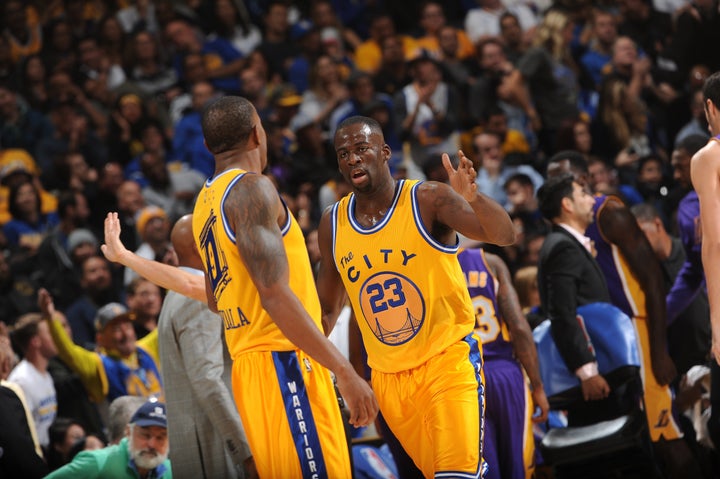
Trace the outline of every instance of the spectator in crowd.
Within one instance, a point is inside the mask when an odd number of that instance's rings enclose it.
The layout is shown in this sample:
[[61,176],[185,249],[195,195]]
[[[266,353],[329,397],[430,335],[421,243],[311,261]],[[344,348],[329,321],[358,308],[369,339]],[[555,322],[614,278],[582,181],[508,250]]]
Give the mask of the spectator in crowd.
[[169,67],[164,60],[158,38],[148,30],[141,30],[134,33],[130,41],[130,46],[126,60],[125,69],[128,73],[128,81],[137,88],[146,97],[159,97],[177,84],[178,78],[176,71]]
[[409,144],[410,161],[406,161],[409,177],[418,179],[423,177],[421,169],[423,160],[429,155],[457,150],[459,145],[459,135],[461,102],[458,89],[443,80],[440,63],[423,51],[418,57],[412,60],[411,73],[413,80],[394,96],[394,107],[393,116],[402,140]]
[[200,121],[200,114],[208,102],[215,96],[216,92],[211,83],[205,81],[201,81],[194,84],[191,89],[192,103],[192,109],[184,114],[176,126],[173,138],[172,150],[175,158],[185,164],[189,168],[197,171],[205,177],[211,177],[214,170],[214,160],[203,143]]
[[339,65],[328,55],[320,55],[313,64],[309,76],[309,88],[302,95],[302,101],[297,114],[309,119],[314,123],[319,125],[326,137],[329,133],[329,127],[328,122],[331,115],[340,105],[348,99],[349,93],[347,86],[341,77]]
[[148,398],[153,397],[162,399],[163,394],[157,349],[157,333],[155,332],[137,342],[132,322],[134,316],[124,305],[117,303],[110,303],[99,309],[96,321],[99,352],[88,351],[72,343],[61,323],[56,317],[52,299],[46,290],[40,290],[39,297],[43,318],[48,324],[60,358],[79,374],[91,399],[99,403],[106,399],[110,401],[122,395],[133,395]]
[[35,110],[44,113],[48,111],[50,98],[47,86],[48,72],[43,62],[42,58],[38,55],[31,55],[23,60],[19,76],[18,92],[25,101],[30,109],[29,111]]
[[136,411],[146,402],[145,398],[135,396],[126,395],[118,397],[110,402],[108,409],[108,429],[109,445],[117,445],[126,435],[128,424]]
[[370,19],[369,33],[370,32],[369,38],[357,46],[355,53],[356,65],[359,70],[374,74],[380,69],[382,56],[381,49],[381,44],[385,38],[397,35],[401,42],[402,46],[402,50],[406,60],[413,58],[417,53],[418,48],[415,39],[407,35],[399,34],[396,31],[395,21],[392,16],[384,12],[379,12]]
[[57,213],[42,214],[40,194],[32,182],[26,181],[15,185],[10,188],[8,203],[9,210],[11,214],[11,220],[3,225],[3,233],[8,243],[9,247],[17,253],[18,257],[30,257],[35,255],[42,241],[58,223]]
[[43,322],[39,314],[35,313],[30,313],[19,318],[11,333],[11,339],[15,349],[22,359],[14,368],[7,379],[11,382],[18,384],[23,390],[28,407],[32,415],[36,430],[39,443],[43,448],[49,447],[49,436],[48,431],[56,416],[57,410],[57,404],[56,393],[52,378],[48,371],[48,361],[59,352],[54,344],[47,324]]
[[0,83],[0,143],[3,148],[14,148],[26,150],[35,157],[37,147],[40,141],[51,136],[53,132],[53,125],[42,113],[30,107],[22,97],[13,89],[9,85]]
[[464,19],[464,29],[472,43],[474,44],[486,37],[495,37],[499,35],[500,31],[500,18],[502,14],[508,11],[516,15],[519,21],[522,31],[526,31],[535,27],[538,22],[536,16],[526,4],[522,3],[517,3],[508,9],[504,4],[504,0],[475,0],[476,6],[468,10]]
[[292,42],[290,36],[289,13],[289,7],[284,1],[274,0],[267,5],[263,19],[263,38],[261,44],[256,48],[260,55],[266,60],[268,68],[268,78],[276,77],[281,81],[287,80],[287,66],[290,60],[298,54],[298,46]]
[[141,155],[140,166],[142,173],[148,184],[141,191],[146,204],[151,207],[158,207],[166,211],[171,222],[192,210],[197,194],[204,184],[206,177],[199,171],[188,168],[185,164],[180,162],[166,163],[164,156],[150,152],[146,152]]
[[478,186],[478,191],[489,196],[502,205],[507,209],[511,208],[504,190],[506,180],[517,173],[523,173],[531,179],[536,191],[544,182],[540,174],[531,167],[527,165],[510,166],[505,163],[506,158],[501,148],[501,139],[498,134],[489,132],[481,132],[473,138],[477,175],[476,182]]
[[[161,261],[171,249],[171,245],[169,240],[170,224],[167,214],[163,209],[156,206],[147,206],[140,210],[136,215],[136,230],[142,242],[134,252],[143,258]],[[125,269],[125,273],[123,283],[126,287],[138,275],[130,269]]]
[[[693,299],[678,315],[677,320],[668,327],[668,347],[670,355],[676,365],[679,375],[685,374],[691,367],[705,363],[710,344],[709,308],[706,293],[700,292]],[[649,242],[662,265],[666,288],[670,288],[685,262],[686,255],[681,239],[668,234],[658,210],[648,203],[634,205],[631,209],[639,225]]]
[[592,36],[587,50],[582,56],[580,61],[585,71],[590,77],[594,86],[596,87],[601,83],[604,68],[610,63],[612,56],[612,51],[613,45],[617,37],[617,28],[615,15],[611,11],[596,7],[593,11],[591,22]]
[[362,113],[364,108],[368,106],[371,102],[380,101],[387,104],[390,109],[394,109],[393,102],[393,98],[387,94],[376,90],[374,84],[373,75],[362,71],[356,71],[351,74],[347,81],[350,93],[350,97],[335,109],[331,115],[329,121],[329,134],[331,139],[334,134],[338,124],[345,119]]
[[50,474],[47,479],[70,479],[81,477],[92,479],[111,477],[132,477],[166,479],[172,478],[172,471],[168,455],[170,446],[168,440],[166,410],[164,403],[149,400],[134,413],[126,429],[126,437],[117,445],[93,451],[86,451],[79,454],[68,464]]
[[0,225],[7,223],[11,218],[11,214],[9,210],[9,191],[11,187],[27,181],[31,182],[40,193],[40,209],[42,214],[47,215],[56,212],[58,203],[57,198],[44,188],[39,176],[39,171],[34,159],[24,150],[11,148],[4,150],[0,150]]
[[159,287],[147,280],[141,277],[135,277],[126,288],[126,302],[130,311],[133,316],[133,326],[136,338],[141,339],[157,328],[158,324],[158,318],[163,300],[162,293]]
[[95,317],[99,308],[112,301],[117,301],[119,296],[113,282],[109,265],[105,259],[96,253],[80,263],[80,285],[82,289],[82,295],[67,307],[66,312],[67,318],[73,332],[73,342],[89,350],[93,350],[95,346]]
[[[72,252],[79,246],[88,243],[93,244],[96,251],[98,245],[97,240],[92,233],[84,228],[90,213],[86,198],[81,193],[73,191],[67,191],[59,194],[58,205],[59,222],[55,229],[46,237],[40,245],[37,259],[38,267],[42,273],[41,284],[55,296],[59,298],[58,307],[64,309],[80,295],[79,261],[74,263],[73,259],[82,260],[82,256],[73,258]],[[81,231],[81,236],[76,235],[71,239],[71,235]]]
[[3,4],[3,27],[2,34],[8,41],[12,61],[17,64],[25,57],[34,54],[40,53],[43,47],[42,25],[38,20],[37,12],[33,6],[29,6],[20,0],[9,0]]
[[[417,46],[427,51],[434,57],[439,59],[444,57],[441,47],[440,34],[444,27],[449,26],[443,8],[443,3],[435,0],[429,0],[420,3],[419,7],[420,17],[420,25],[424,34],[417,39]],[[460,60],[464,60],[474,54],[474,45],[464,30],[451,28],[456,32],[458,45],[457,49],[456,58]]]
[[514,64],[520,59],[527,49],[528,45],[527,39],[521,26],[518,16],[512,12],[506,11],[500,17],[500,39],[504,44],[507,56],[510,62]]
[[[75,372],[58,356],[54,356],[49,362],[48,371],[52,377],[56,392],[57,402],[57,417],[71,418],[80,423],[87,432],[94,435],[104,441],[105,436],[104,427],[97,403],[91,401],[79,375]],[[65,316],[61,312],[56,312],[56,316],[69,337],[72,337],[72,332]]]
[[533,105],[524,100],[521,105],[537,131],[542,151],[549,157],[554,151],[555,134],[564,120],[577,116],[578,110],[578,97],[577,69],[570,51],[573,25],[568,16],[557,10],[552,10],[546,13],[530,48],[517,63],[517,70],[510,71],[510,81],[518,90],[521,80],[529,93]]
[[70,461],[69,455],[75,443],[79,441],[85,437],[85,431],[82,425],[73,419],[67,417],[57,416],[49,429],[49,446],[47,449],[47,458],[48,466],[51,471],[57,469]]
[[246,13],[242,15],[237,3],[231,0],[214,0],[210,2],[212,9],[212,13],[210,21],[210,28],[211,32],[208,36],[208,40],[213,41],[215,36],[227,39],[238,52],[244,57],[249,56],[252,51],[259,46],[262,40],[262,35],[259,27],[251,23]]
[[36,435],[34,421],[25,399],[23,391],[18,385],[5,381],[10,370],[13,355],[6,332],[0,333],[0,422],[3,426],[0,430],[0,445],[4,453],[0,457],[0,472],[3,477],[21,477],[29,479],[39,479],[44,477],[49,471]]
[[[94,36],[87,36],[77,41],[78,59],[78,70],[83,73],[86,77],[93,79],[98,78],[104,82],[104,87],[108,90],[113,90],[121,86],[127,79],[125,71],[120,64],[113,63],[105,56],[103,51],[98,43],[98,39]],[[138,63],[141,63],[142,59],[138,58]]]
[[5,248],[0,251],[0,318],[8,325],[13,325],[20,316],[26,313],[37,311],[35,298],[38,287],[34,275],[22,273],[13,270],[10,264],[11,252]]

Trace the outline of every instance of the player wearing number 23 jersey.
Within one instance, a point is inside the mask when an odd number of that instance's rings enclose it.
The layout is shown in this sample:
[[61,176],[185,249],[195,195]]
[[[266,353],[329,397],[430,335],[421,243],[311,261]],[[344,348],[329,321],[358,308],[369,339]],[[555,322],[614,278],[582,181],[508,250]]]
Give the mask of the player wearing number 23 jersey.
[[480,337],[483,349],[486,399],[484,458],[489,465],[485,479],[530,479],[534,470],[534,444],[532,432],[532,399],[521,366],[515,358],[507,324],[502,318],[497,299],[499,284],[482,249],[463,249],[457,256],[463,272],[476,314],[476,333]]
[[356,195],[348,195],[333,206],[331,216],[334,262],[343,282],[360,328],[372,373],[372,384],[384,417],[395,435],[426,477],[478,477],[480,473],[484,399],[482,372],[481,345],[473,333],[475,316],[456,255],[457,245],[441,244],[426,230],[419,213],[417,190],[421,182],[402,180],[397,182],[393,201],[383,218],[372,227],[364,227],[354,218]]

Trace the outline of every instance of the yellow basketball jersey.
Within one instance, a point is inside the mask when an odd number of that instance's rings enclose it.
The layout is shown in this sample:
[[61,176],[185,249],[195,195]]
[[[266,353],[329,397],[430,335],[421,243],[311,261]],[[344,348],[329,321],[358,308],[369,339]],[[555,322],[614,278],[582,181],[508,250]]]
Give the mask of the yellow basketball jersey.
[[444,245],[435,240],[423,226],[416,197],[417,181],[399,181],[393,202],[382,221],[370,228],[363,227],[354,219],[355,199],[353,194],[347,196],[334,205],[332,215],[334,261],[346,288],[362,333],[370,367],[374,370],[389,373],[415,368],[473,332],[475,316],[462,272],[456,256],[457,246]]
[[[253,351],[287,351],[297,349],[283,334],[262,306],[260,296],[240,255],[235,242],[236,232],[232,230],[224,211],[224,202],[229,191],[247,174],[252,174],[240,169],[232,169],[224,172],[206,182],[197,199],[193,216],[193,233],[223,321],[228,348],[233,359],[242,352]],[[283,241],[289,264],[289,285],[320,329],[321,310],[302,231],[288,209],[288,220],[282,227]]]

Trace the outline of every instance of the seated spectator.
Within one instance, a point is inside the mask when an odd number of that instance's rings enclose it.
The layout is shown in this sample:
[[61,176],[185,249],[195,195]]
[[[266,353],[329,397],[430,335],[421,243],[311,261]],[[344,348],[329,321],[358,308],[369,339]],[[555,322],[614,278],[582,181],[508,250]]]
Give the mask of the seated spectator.
[[96,253],[79,263],[80,275],[81,296],[67,307],[65,312],[69,323],[72,329],[72,338],[75,343],[89,350],[95,350],[96,331],[94,322],[98,309],[111,302],[119,300],[119,295],[116,288],[114,287],[109,264],[104,257]]
[[204,40],[200,32],[185,20],[177,18],[170,21],[165,27],[165,34],[175,51],[173,63],[177,76],[180,77],[183,57],[190,53],[201,53],[205,62],[207,76],[206,80],[211,82],[214,88],[229,93],[238,93],[240,89],[238,75],[245,63],[241,53],[225,38],[217,36]]
[[608,195],[617,195],[629,206],[643,202],[643,198],[638,190],[630,184],[621,184],[618,178],[618,174],[616,170],[610,167],[604,162],[596,157],[591,157],[588,161],[588,174],[589,184],[591,191]]
[[[86,199],[80,192],[66,191],[60,194],[58,211],[59,223],[48,235],[40,245],[37,258],[38,269],[42,272],[40,283],[55,296],[60,298],[59,307],[64,309],[80,296],[79,273],[79,265],[81,260],[87,257],[87,252],[74,256],[73,251],[81,245],[91,244],[90,253],[95,252],[98,245],[97,240],[91,232],[82,228],[86,223],[90,213]],[[82,232],[80,236],[74,236],[72,243],[69,238],[76,232]]]
[[71,418],[57,416],[49,429],[49,435],[50,443],[48,448],[47,459],[48,465],[51,471],[57,469],[70,461],[69,454],[74,444],[85,437],[85,431],[82,425]]
[[462,103],[458,89],[443,80],[440,64],[424,52],[412,61],[411,72],[413,82],[405,87],[394,96],[394,120],[401,139],[409,144],[410,161],[406,161],[410,178],[422,178],[421,163],[426,156],[431,154],[457,151],[459,144],[460,110]]
[[85,451],[79,454],[68,464],[50,474],[47,479],[73,479],[79,477],[91,479],[113,477],[128,477],[128,470],[134,471],[138,477],[159,479],[172,477],[171,465],[168,457],[169,447],[167,435],[167,425],[165,404],[155,401],[148,401],[133,414],[126,431],[126,437],[117,445],[94,451]]
[[[70,418],[80,423],[85,430],[103,440],[105,439],[104,428],[97,404],[91,401],[79,375],[75,372],[56,355],[48,362],[48,371],[52,377],[55,387],[58,407],[57,412],[57,417]],[[72,336],[72,332],[65,316],[61,312],[56,312],[56,316],[70,338]]]
[[258,27],[250,22],[246,15],[242,15],[235,3],[231,0],[214,0],[211,2],[212,8],[212,13],[210,21],[210,33],[207,39],[211,41],[216,37],[224,38],[229,41],[236,50],[241,53],[243,57],[249,56],[255,48],[259,46],[262,40],[262,33]]
[[128,81],[140,90],[145,97],[157,97],[165,93],[178,83],[178,76],[175,70],[166,65],[163,60],[161,48],[158,38],[152,33],[146,30],[140,30],[135,33],[130,41],[131,48],[129,48],[124,70],[128,71]]
[[126,287],[126,302],[130,311],[133,316],[133,326],[135,333],[137,339],[142,339],[158,327],[158,319],[163,300],[162,292],[158,286],[142,277],[137,277]]
[[[156,206],[147,206],[139,211],[136,216],[136,230],[142,242],[135,253],[144,258],[152,260],[162,261],[167,253],[172,249],[169,238],[170,224],[167,214],[164,210]],[[123,284],[126,286],[138,275],[135,272],[126,267]]]
[[501,149],[500,137],[496,133],[482,132],[474,137],[473,142],[475,157],[474,163],[477,171],[476,183],[478,184],[478,191],[489,196],[502,205],[507,209],[511,207],[503,188],[508,178],[518,173],[522,173],[528,176],[532,181],[535,191],[543,184],[544,180],[542,176],[530,166],[526,165],[512,166],[505,164],[505,156]]
[[37,440],[33,418],[26,403],[23,391],[18,385],[6,381],[14,355],[10,347],[8,338],[4,330],[0,335],[0,425],[0,447],[3,451],[0,461],[0,475],[4,478],[14,478],[39,479],[44,477],[49,471],[43,456],[42,450]]
[[500,19],[503,14],[508,11],[516,15],[523,31],[527,31],[537,25],[537,18],[530,8],[524,3],[520,4],[516,4],[507,9],[501,0],[476,0],[477,7],[469,9],[466,14],[464,21],[465,30],[473,44],[474,44],[486,37],[495,37],[499,35],[500,31]]
[[21,273],[13,270],[10,265],[10,261],[11,255],[9,250],[4,249],[0,249],[0,318],[8,325],[12,325],[16,322],[18,318],[24,314],[37,311],[37,307],[36,296],[38,287],[37,282],[32,274]]
[[215,95],[215,90],[211,84],[205,81],[201,81],[192,86],[192,110],[186,112],[176,125],[172,145],[172,150],[176,159],[186,164],[189,168],[197,171],[206,177],[213,177],[215,166],[214,159],[205,146],[202,134],[201,121],[201,112],[206,105]]
[[125,395],[112,400],[108,408],[108,429],[109,445],[117,445],[126,436],[127,426],[135,412],[146,402],[146,399],[136,396]]
[[8,222],[11,218],[10,212],[8,207],[9,189],[14,185],[28,181],[31,181],[40,193],[41,205],[41,213],[45,215],[56,212],[57,208],[57,198],[46,190],[40,180],[39,175],[39,170],[32,156],[27,151],[20,149],[8,149],[0,151],[0,226]]
[[31,108],[22,97],[18,96],[17,92],[7,84],[0,83],[0,143],[3,148],[14,148],[26,150],[34,157],[39,142],[45,138],[51,137],[53,133],[53,125],[42,113]]
[[3,232],[10,248],[19,254],[16,259],[23,257],[27,258],[35,255],[42,241],[59,221],[57,214],[53,212],[47,215],[42,213],[40,194],[32,182],[27,181],[14,185],[10,189],[8,203],[11,218],[3,227]]
[[[423,35],[417,39],[417,46],[427,51],[436,58],[443,58],[443,54],[440,45],[440,35],[443,27],[448,26],[446,17],[443,8],[443,3],[439,1],[431,0],[420,3],[420,25],[423,31]],[[456,58],[462,60],[474,55],[474,45],[464,30],[456,30],[458,46]]]
[[541,303],[540,298],[537,281],[537,266],[526,266],[517,270],[513,278],[513,284],[517,292],[520,305],[532,329],[545,319],[540,310]]
[[[397,35],[394,19],[389,14],[381,12],[373,17],[370,21],[370,37],[359,45],[355,51],[356,65],[359,70],[374,74],[380,69],[382,55],[381,52],[381,43],[385,38]],[[412,37],[405,35],[398,35],[402,44],[402,50],[406,60],[410,59],[417,54],[418,47],[416,41]]]
[[99,403],[106,399],[111,401],[117,397],[127,395],[163,398],[162,384],[159,369],[157,333],[153,332],[141,340],[136,340],[132,322],[134,317],[124,305],[117,303],[110,303],[99,309],[96,319],[97,341],[100,352],[92,352],[72,343],[61,323],[56,317],[52,299],[46,290],[40,290],[39,297],[43,318],[47,321],[60,358],[79,374],[91,399]]
[[49,447],[49,435],[48,431],[56,416],[57,408],[56,392],[52,378],[48,371],[48,361],[58,353],[49,331],[48,325],[41,320],[41,316],[37,313],[31,313],[21,317],[14,326],[11,333],[11,340],[16,351],[22,359],[11,372],[7,379],[21,387],[24,393],[27,406],[32,415],[39,444],[44,448]]
[[601,83],[603,75],[603,69],[610,63],[612,56],[613,45],[617,37],[617,28],[615,16],[611,11],[597,8],[593,10],[591,27],[592,29],[592,36],[587,50],[582,56],[580,62],[592,81],[593,86],[597,88]]

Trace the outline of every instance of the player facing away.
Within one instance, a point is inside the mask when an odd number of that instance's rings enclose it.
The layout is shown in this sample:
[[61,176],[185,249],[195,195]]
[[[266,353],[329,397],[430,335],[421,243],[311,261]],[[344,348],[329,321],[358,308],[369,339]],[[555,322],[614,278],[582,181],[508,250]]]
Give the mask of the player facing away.
[[193,231],[205,271],[208,304],[222,316],[228,348],[233,360],[233,393],[260,477],[351,478],[350,460],[337,398],[330,374],[323,364],[336,374],[339,389],[351,407],[351,424],[363,425],[374,419],[378,408],[368,385],[354,373],[350,364],[323,334],[320,328],[321,312],[304,238],[299,226],[269,179],[259,174],[266,165],[266,136],[257,113],[251,103],[240,97],[221,97],[204,110],[202,124],[206,145],[215,156],[216,172],[199,193],[193,215]]
[[[549,407],[538,367],[538,359],[530,328],[522,312],[507,267],[499,257],[487,253],[480,248],[462,249],[458,257],[475,310],[476,318],[476,333],[482,341],[484,364],[486,403],[484,458],[488,465],[488,471],[484,479],[530,479],[534,472],[535,445],[532,430],[532,422],[546,421]],[[533,419],[534,407],[540,408],[540,414]],[[527,373],[532,391],[526,382],[523,367]]]
[[339,124],[334,140],[340,171],[351,186],[353,192],[324,211],[319,228],[319,239],[322,258],[318,276],[318,285],[326,330],[331,329],[347,293],[360,329],[372,374],[372,386],[387,424],[425,477],[479,478],[481,470],[484,399],[481,346],[474,332],[474,312],[456,255],[458,247],[457,231],[473,239],[504,245],[514,242],[514,232],[508,215],[501,206],[476,191],[475,172],[470,161],[460,152],[460,162],[456,171],[445,153],[443,160],[452,186],[443,183],[394,180],[389,169],[390,147],[385,143],[379,123],[365,117],[352,117]]

